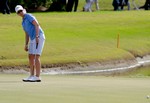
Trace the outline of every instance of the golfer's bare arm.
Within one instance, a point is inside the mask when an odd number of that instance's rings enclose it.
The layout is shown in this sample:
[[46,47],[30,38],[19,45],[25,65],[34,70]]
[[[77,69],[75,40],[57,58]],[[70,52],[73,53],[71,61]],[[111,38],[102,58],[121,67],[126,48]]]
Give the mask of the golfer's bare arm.
[[29,41],[29,37],[27,33],[25,31],[25,46],[28,46]]
[[39,35],[39,24],[34,20],[33,19],[32,23],[35,27],[36,33],[36,37],[40,36]]

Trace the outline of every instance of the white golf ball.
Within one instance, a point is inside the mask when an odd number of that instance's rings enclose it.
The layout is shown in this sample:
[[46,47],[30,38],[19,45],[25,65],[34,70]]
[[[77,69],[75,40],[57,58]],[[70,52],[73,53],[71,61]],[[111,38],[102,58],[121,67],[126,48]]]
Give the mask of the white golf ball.
[[149,99],[150,97],[148,94],[146,98]]

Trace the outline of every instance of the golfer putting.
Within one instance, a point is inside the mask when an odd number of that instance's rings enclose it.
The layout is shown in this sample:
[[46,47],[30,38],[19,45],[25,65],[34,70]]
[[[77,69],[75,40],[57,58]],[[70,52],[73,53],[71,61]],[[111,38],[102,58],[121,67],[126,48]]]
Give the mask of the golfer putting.
[[43,31],[35,17],[32,14],[26,13],[26,11],[21,5],[17,5],[15,8],[15,10],[17,14],[17,15],[22,17],[22,26],[25,32],[25,45],[24,50],[27,51],[28,51],[29,55],[28,54],[30,69],[30,73],[29,77],[23,79],[24,82],[41,82],[40,73],[41,69],[41,65],[40,58],[44,45],[45,40],[45,36]]

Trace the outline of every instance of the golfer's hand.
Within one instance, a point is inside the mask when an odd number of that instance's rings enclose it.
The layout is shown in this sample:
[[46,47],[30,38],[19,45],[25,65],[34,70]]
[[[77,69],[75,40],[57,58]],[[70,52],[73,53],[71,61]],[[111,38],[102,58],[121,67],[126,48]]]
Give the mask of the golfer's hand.
[[27,51],[28,51],[28,47],[29,46],[25,45],[24,50]]
[[40,38],[36,37],[36,43],[39,43],[39,39]]

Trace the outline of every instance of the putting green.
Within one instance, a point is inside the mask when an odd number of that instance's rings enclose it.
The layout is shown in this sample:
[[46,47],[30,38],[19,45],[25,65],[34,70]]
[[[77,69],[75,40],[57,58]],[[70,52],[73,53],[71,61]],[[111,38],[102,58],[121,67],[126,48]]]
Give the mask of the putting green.
[[8,74],[6,74],[1,74],[0,77],[1,78],[0,83],[0,102],[3,103],[149,103],[150,99],[145,98],[150,92],[150,85],[149,78],[143,77],[145,78],[139,78],[119,77],[113,77],[91,76],[64,76],[60,75],[54,76],[42,75],[42,80],[44,80],[40,83],[25,83],[20,80],[27,75],[18,74],[20,75]]

